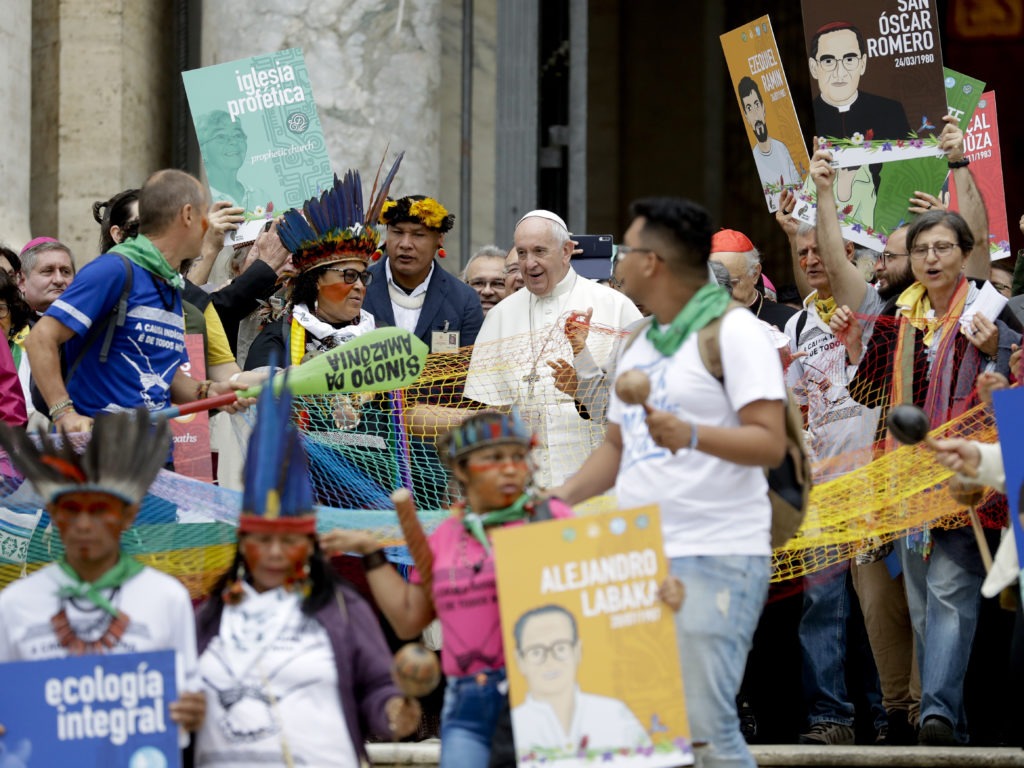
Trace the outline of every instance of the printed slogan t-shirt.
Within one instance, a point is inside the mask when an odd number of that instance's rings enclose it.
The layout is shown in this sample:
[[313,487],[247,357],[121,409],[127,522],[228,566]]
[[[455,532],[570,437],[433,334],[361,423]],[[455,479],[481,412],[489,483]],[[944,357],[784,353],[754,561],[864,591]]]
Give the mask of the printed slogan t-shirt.
[[[91,416],[98,412],[138,407],[158,410],[170,404],[170,383],[179,367],[187,360],[184,343],[184,324],[180,292],[141,267],[131,263],[133,273],[125,324],[115,331],[105,365],[100,365],[99,358],[105,332],[91,344],[68,385],[69,394],[80,414]],[[76,333],[66,344],[66,359],[70,367],[82,352],[85,339],[91,328],[104,323],[119,301],[126,277],[125,265],[120,256],[110,253],[100,256],[82,269],[68,288],[46,313]]]
[[[451,517],[443,522],[428,539],[434,560],[433,573],[433,599],[442,630],[444,649],[442,656],[443,672],[448,675],[465,676],[489,669],[502,669],[505,665],[499,613],[494,560],[477,540],[465,530],[459,517]],[[572,517],[572,510],[563,502],[553,499],[550,504],[551,516],[557,519]],[[414,584],[422,584],[421,574],[414,568],[409,579]]]

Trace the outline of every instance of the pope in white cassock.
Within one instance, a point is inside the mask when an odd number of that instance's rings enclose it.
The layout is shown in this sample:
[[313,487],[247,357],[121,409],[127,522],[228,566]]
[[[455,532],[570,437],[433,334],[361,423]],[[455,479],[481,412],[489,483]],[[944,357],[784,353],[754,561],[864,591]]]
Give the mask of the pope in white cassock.
[[[577,274],[570,265],[573,246],[565,221],[550,211],[538,210],[526,214],[515,227],[514,242],[526,288],[507,297],[488,312],[474,346],[465,389],[465,397],[493,406],[517,405],[540,441],[534,454],[537,464],[536,481],[543,487],[557,486],[574,473],[603,438],[604,425],[581,418],[572,398],[555,388],[553,375],[546,362],[575,357],[565,331],[565,321],[572,315],[592,309],[591,323],[620,330],[642,317],[635,305],[623,294]],[[611,334],[589,333],[586,347],[598,365],[606,369],[616,341]]]

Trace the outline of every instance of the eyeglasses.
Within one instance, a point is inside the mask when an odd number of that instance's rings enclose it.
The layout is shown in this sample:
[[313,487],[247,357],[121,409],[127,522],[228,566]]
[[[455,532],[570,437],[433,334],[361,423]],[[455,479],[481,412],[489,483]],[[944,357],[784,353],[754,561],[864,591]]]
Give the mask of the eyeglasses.
[[653,249],[641,247],[632,247],[624,245],[617,246],[613,263],[619,262],[624,255],[628,255],[630,253],[653,253],[656,257],[661,258]]
[[0,303],[0,319],[7,318],[10,314],[10,310],[9,306],[5,303]]
[[892,252],[886,250],[881,253],[878,259],[878,261],[884,265],[888,261],[909,256],[909,253],[905,252]]
[[534,645],[521,650],[520,652],[523,658],[529,663],[535,665],[543,664],[547,659],[549,655],[557,661],[566,661],[570,656],[575,644],[573,641],[565,640],[561,640],[549,645]]
[[356,283],[357,280],[362,282],[364,286],[370,285],[373,277],[372,273],[348,268],[327,267],[324,272],[333,272],[339,274],[344,282],[351,285]]
[[941,258],[949,255],[954,248],[961,247],[956,243],[946,242],[942,241],[927,245],[921,245],[915,246],[911,249],[910,254],[913,259],[922,260],[926,258],[933,250],[937,256]]
[[[842,56],[841,60],[844,68],[848,71],[853,71],[859,65],[862,55],[854,53],[847,53]],[[830,72],[836,69],[837,64],[839,60],[834,56],[826,54],[816,60],[821,67],[826,71]]]
[[480,291],[488,287],[495,291],[499,291],[504,290],[505,285],[504,280],[489,280],[481,278],[475,278],[467,283],[476,290]]

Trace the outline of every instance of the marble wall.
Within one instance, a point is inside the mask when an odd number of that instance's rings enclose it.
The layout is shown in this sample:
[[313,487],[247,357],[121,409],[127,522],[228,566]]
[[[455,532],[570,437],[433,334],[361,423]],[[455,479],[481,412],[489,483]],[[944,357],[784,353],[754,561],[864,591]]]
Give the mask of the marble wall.
[[[456,228],[467,224],[459,212],[459,130],[461,75],[461,0],[324,0],[314,7],[275,0],[256,0],[243,4],[236,2],[203,3],[201,64],[208,65],[293,47],[303,48],[333,168],[338,172],[352,166],[371,176],[386,150],[390,157],[402,149],[407,153],[392,191],[398,195],[421,193],[436,197],[458,216]],[[493,9],[478,11],[476,65],[477,73],[474,138],[481,137],[474,158],[473,242],[486,242],[494,237],[490,195],[493,184]],[[445,243],[452,255],[445,266],[457,270],[457,229]]]

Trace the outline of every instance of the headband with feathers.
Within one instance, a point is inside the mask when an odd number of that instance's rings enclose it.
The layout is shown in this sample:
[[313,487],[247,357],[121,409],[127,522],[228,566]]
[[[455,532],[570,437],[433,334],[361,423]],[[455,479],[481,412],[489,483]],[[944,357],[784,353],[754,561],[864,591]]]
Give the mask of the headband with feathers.
[[323,192],[319,198],[310,198],[301,209],[291,209],[284,214],[278,226],[278,233],[282,243],[293,255],[293,264],[301,274],[314,268],[347,260],[370,261],[377,252],[380,235],[376,227],[389,190],[405,152],[398,156],[381,183],[381,174],[384,162],[382,157],[370,196],[369,206],[364,210],[361,178],[358,170],[348,170],[341,180],[335,174],[333,187]]
[[249,443],[244,473],[244,487],[239,527],[239,533],[301,533],[314,534],[316,519],[307,457],[300,434],[291,419],[291,396],[285,377],[280,397],[274,397],[271,381],[265,384],[259,396],[256,421]]
[[111,495],[130,505],[141,502],[160,469],[167,462],[171,441],[169,427],[165,419],[153,426],[145,408],[131,411],[97,415],[88,445],[81,454],[77,453],[67,435],[60,437],[39,433],[39,446],[22,430],[0,425],[0,444],[6,450],[14,465],[32,485],[48,505],[63,495],[74,492],[96,492]]
[[461,458],[471,452],[484,447],[506,444],[518,444],[530,450],[535,444],[535,437],[521,418],[517,410],[514,408],[508,413],[492,410],[478,411],[440,437],[438,441],[438,449],[442,459],[452,466]]

